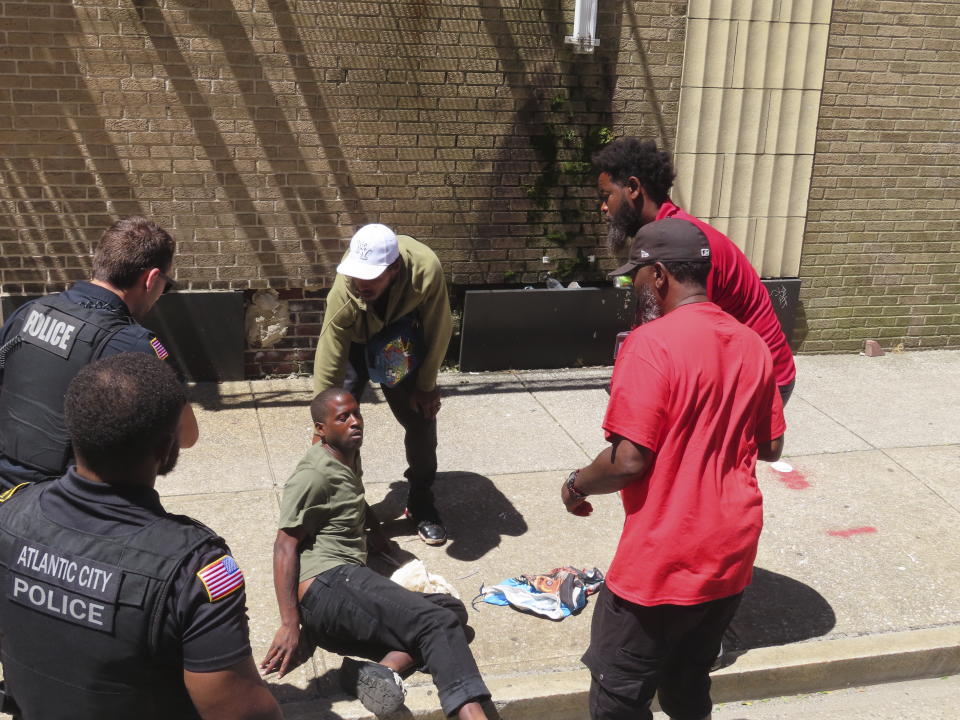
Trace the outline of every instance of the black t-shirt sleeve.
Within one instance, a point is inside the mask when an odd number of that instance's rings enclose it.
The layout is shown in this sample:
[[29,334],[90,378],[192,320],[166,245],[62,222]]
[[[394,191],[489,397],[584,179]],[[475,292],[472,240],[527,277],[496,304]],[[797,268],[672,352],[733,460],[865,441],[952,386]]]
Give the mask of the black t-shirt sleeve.
[[246,604],[245,587],[241,570],[231,556],[228,548],[211,541],[189,557],[175,578],[168,602],[169,618],[168,637],[179,638],[184,670],[195,672],[212,672],[225,669],[248,657],[251,652]]
[[106,343],[100,357],[105,357],[126,352],[141,353],[158,357],[163,360],[169,360],[169,353],[157,336],[144,327],[137,325],[121,328]]

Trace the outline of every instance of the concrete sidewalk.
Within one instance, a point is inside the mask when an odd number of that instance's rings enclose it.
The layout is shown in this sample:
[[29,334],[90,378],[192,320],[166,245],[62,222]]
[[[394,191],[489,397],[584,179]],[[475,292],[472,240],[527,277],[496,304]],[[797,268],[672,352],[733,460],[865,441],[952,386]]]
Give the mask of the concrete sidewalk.
[[[763,463],[759,471],[766,517],[755,576],[734,626],[733,664],[715,674],[715,700],[733,700],[960,672],[960,352],[935,351],[870,358],[859,356],[800,356],[797,388],[787,410],[786,459],[795,470],[779,474]],[[402,434],[384,402],[375,396],[364,407],[366,434],[363,455],[368,498],[403,551],[414,554],[456,586],[467,605],[482,587],[525,572],[567,565],[608,567],[623,520],[617,496],[596,497],[594,516],[585,520],[564,513],[558,487],[569,470],[583,465],[605,446],[600,428],[610,367],[561,371],[441,375],[445,406],[440,416],[440,470],[435,492],[452,539],[445,547],[428,548],[400,516],[405,494]],[[194,396],[202,437],[196,448],[183,452],[177,471],[157,484],[168,509],[197,517],[226,537],[246,575],[252,640],[259,661],[279,623],[271,579],[271,555],[280,494],[285,480],[308,445],[310,380],[305,378],[197,386]],[[578,616],[556,623],[479,602],[469,613],[477,635],[473,648],[502,717],[584,718],[589,678],[578,661],[588,639],[592,604]],[[289,718],[366,717],[364,708],[335,691],[339,658],[318,650],[311,661],[280,683],[271,683]],[[441,717],[434,689],[425,675],[414,675],[407,705],[415,715]]]

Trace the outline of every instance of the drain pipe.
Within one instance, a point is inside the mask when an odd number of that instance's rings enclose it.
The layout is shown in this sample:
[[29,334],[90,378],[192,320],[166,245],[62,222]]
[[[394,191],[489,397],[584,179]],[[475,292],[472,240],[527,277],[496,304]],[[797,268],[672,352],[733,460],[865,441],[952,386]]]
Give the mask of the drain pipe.
[[565,43],[576,45],[575,52],[580,53],[592,53],[595,47],[599,45],[599,40],[595,38],[598,0],[576,0],[573,32],[573,36],[564,36]]

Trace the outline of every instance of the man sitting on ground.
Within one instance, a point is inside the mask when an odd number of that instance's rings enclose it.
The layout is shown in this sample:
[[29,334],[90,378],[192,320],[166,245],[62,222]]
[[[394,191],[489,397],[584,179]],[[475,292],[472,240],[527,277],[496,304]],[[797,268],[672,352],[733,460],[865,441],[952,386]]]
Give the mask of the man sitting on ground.
[[358,452],[363,440],[363,422],[356,399],[344,388],[331,388],[317,395],[310,405],[314,426],[313,445],[298,465],[284,489],[274,553],[274,581],[282,623],[260,667],[268,673],[278,671],[281,678],[303,660],[301,626],[309,641],[331,652],[377,659],[373,662],[345,658],[340,671],[341,686],[377,716],[394,711],[402,705],[405,693],[400,674],[419,667],[432,675],[444,713],[465,720],[483,720],[486,716],[479,702],[490,697],[468,645],[465,605],[449,595],[415,593],[366,568],[368,535],[372,546],[384,550],[388,543],[365,499]]

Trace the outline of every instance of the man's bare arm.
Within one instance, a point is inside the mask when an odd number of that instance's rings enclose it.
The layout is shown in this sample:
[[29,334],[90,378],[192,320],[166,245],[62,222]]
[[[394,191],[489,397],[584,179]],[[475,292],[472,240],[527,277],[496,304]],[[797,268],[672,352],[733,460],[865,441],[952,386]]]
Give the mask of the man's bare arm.
[[300,568],[298,546],[306,533],[302,527],[278,530],[274,545],[273,565],[274,585],[280,614],[281,624],[267,653],[260,666],[267,674],[278,671],[278,677],[282,678],[288,671],[297,665],[297,653],[300,643],[300,619],[298,599],[298,582]]
[[225,670],[205,673],[199,673],[184,670],[184,683],[196,709],[203,720],[281,720],[282,714],[276,701],[257,672],[252,656]]
[[763,461],[774,462],[780,459],[782,453],[784,442],[784,436],[782,435],[779,437],[764,443],[758,443],[758,458]]
[[[587,495],[606,494],[619,491],[647,472],[652,462],[654,454],[647,448],[622,438],[617,438],[587,466],[579,470],[575,484],[577,490]],[[588,500],[575,498],[564,483],[561,489],[561,497],[569,512],[581,515],[588,515],[592,509]]]

